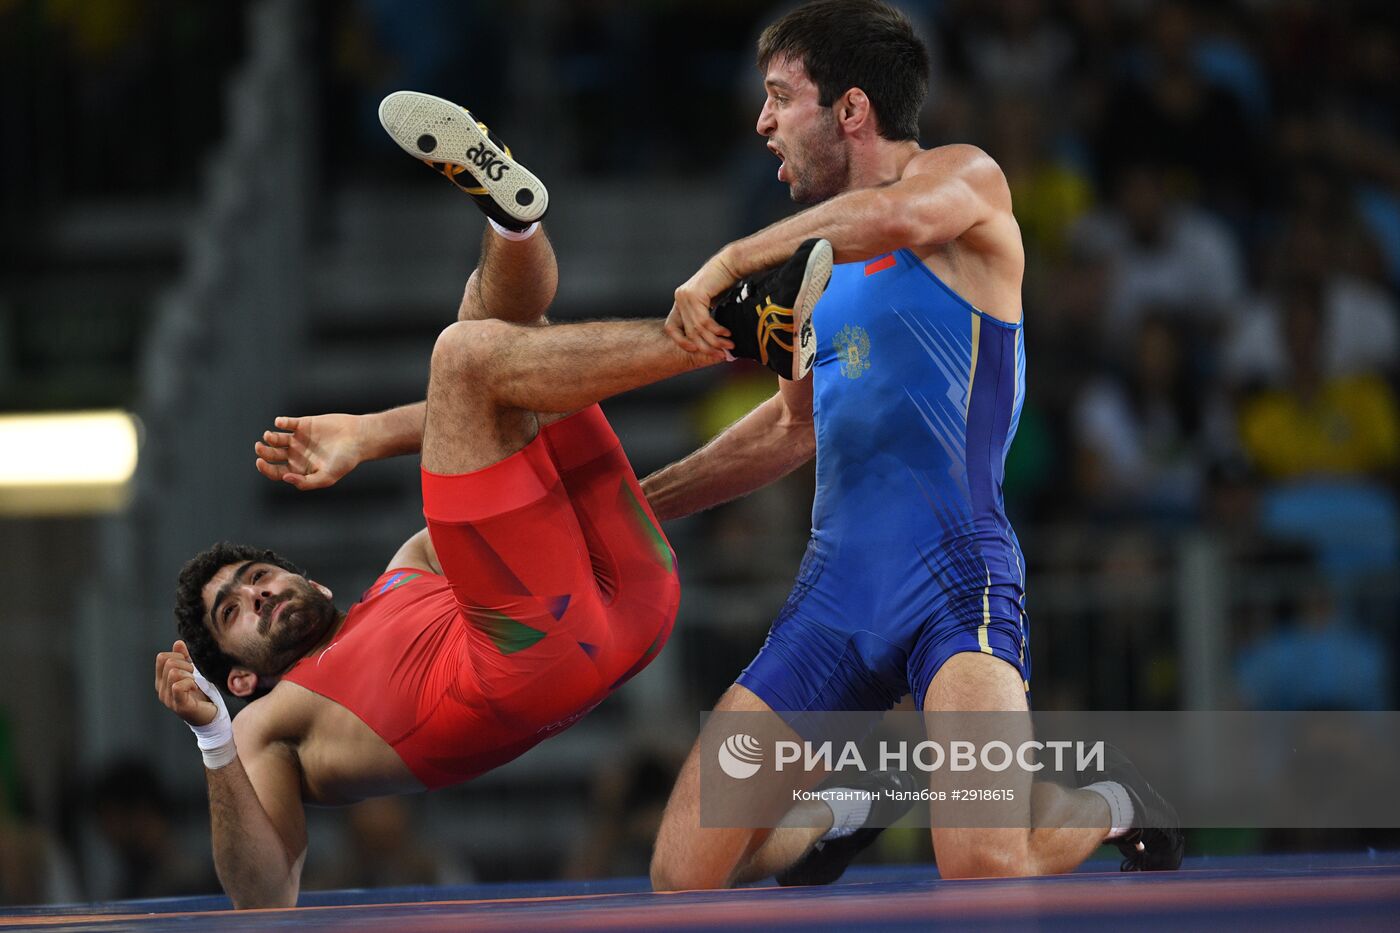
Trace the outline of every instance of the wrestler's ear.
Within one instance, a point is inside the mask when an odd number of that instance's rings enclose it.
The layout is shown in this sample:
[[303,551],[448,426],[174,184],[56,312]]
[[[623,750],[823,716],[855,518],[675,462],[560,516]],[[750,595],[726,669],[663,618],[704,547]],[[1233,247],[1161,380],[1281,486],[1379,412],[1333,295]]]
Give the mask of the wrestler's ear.
[[308,581],[315,587],[328,599],[332,599],[333,595],[332,591],[324,585],[314,580]]
[[849,130],[856,130],[874,115],[868,98],[864,91],[857,87],[849,88],[835,103],[834,108],[835,116],[840,124]]
[[234,666],[230,671],[227,681],[227,688],[232,695],[245,699],[253,694],[258,688],[258,675],[244,667]]

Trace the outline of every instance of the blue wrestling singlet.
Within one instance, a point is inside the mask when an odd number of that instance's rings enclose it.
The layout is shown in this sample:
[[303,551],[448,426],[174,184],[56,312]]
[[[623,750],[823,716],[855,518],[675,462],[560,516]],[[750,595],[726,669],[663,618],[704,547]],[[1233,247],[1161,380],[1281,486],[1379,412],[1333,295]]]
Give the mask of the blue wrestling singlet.
[[813,367],[818,478],[810,540],[796,582],[762,649],[738,680],[776,710],[885,710],[911,691],[919,706],[936,672],[954,653],[982,651],[1015,665],[1029,691],[1030,663],[1024,601],[1024,559],[1002,503],[1004,462],[1016,429],[1025,393],[1025,359],[1021,325],[1004,323],[978,311],[936,277],[911,251],[904,250],[866,262],[838,265],[812,316],[818,346]]

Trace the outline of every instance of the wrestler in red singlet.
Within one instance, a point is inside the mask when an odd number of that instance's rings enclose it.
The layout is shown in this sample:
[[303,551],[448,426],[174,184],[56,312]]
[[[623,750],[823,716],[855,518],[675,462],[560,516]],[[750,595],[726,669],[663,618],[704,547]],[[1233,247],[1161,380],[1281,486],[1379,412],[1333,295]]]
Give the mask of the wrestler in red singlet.
[[674,555],[645,499],[617,439],[597,405],[544,428],[530,445],[503,461],[471,474],[448,476],[422,471],[424,511],[444,576],[405,568],[384,573],[351,609],[338,635],[327,647],[293,665],[284,677],[349,709],[387,742],[429,790],[462,782],[513,759],[537,743],[571,725],[654,658],[670,635],[680,596]]

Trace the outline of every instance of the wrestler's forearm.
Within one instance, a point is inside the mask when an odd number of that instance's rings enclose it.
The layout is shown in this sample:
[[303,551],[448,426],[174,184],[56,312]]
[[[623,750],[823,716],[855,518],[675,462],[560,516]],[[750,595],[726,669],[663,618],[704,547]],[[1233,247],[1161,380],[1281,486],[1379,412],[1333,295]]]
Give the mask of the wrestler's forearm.
[[906,235],[900,206],[890,197],[886,189],[877,188],[849,192],[791,216],[751,235],[730,243],[721,250],[718,257],[737,279],[777,265],[788,259],[799,245],[809,238],[818,237],[826,239],[832,244],[835,262],[855,262],[885,253],[910,244],[900,240]]
[[830,241],[837,263],[857,262],[907,247],[926,248],[953,241],[998,212],[1010,213],[1010,195],[997,163],[976,147],[955,145],[919,154],[900,179],[890,184],[849,191],[789,217],[723,248],[717,258],[737,279],[784,262],[803,241],[816,236]]
[[421,449],[426,407],[426,403],[422,401],[380,412],[359,417],[361,461],[384,459],[401,455],[418,453]]
[[755,409],[693,454],[650,475],[642,481],[642,487],[657,518],[663,521],[688,515],[740,497],[783,477],[810,460],[815,452],[815,437],[811,421],[793,417],[778,395]]
[[292,855],[262,805],[241,762],[237,759],[217,770],[207,770],[214,862],[219,879],[236,908],[295,907],[299,889],[299,878],[305,854],[304,845],[299,855]]

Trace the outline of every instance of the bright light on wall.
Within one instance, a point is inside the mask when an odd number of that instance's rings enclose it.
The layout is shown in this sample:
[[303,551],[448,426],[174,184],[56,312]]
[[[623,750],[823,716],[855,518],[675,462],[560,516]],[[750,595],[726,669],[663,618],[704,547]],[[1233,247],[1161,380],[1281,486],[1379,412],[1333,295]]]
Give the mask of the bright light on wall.
[[116,511],[125,505],[138,457],[138,427],[134,417],[122,411],[0,415],[0,512],[13,515],[73,514]]

